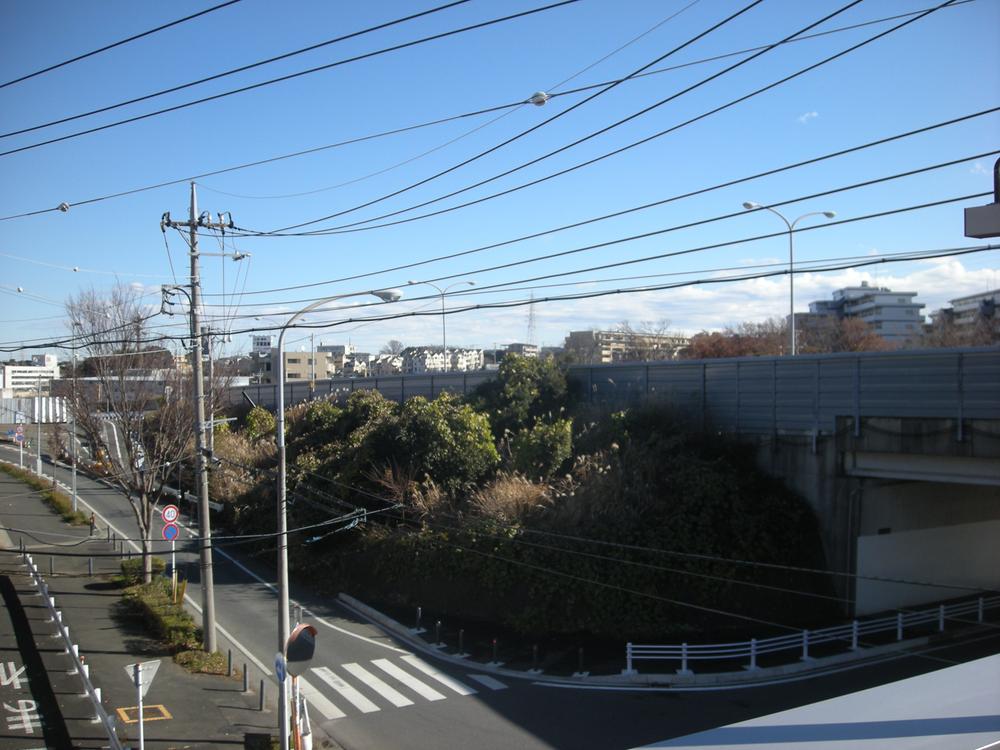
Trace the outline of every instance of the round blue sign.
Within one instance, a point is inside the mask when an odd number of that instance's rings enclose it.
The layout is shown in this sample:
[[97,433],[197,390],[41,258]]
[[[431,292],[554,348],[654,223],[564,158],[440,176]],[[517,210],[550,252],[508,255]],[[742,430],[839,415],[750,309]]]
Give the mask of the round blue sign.
[[179,535],[179,527],[174,523],[167,523],[163,525],[162,534],[163,539],[171,542],[177,539]]

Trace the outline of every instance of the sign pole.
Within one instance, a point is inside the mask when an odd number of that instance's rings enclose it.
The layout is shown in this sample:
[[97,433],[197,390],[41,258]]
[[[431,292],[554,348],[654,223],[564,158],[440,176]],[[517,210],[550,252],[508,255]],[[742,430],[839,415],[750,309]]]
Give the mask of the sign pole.
[[171,539],[171,570],[172,592],[172,599],[176,604],[177,576],[175,554],[175,541]]
[[134,680],[137,692],[139,733],[139,750],[144,750],[144,732],[143,709],[143,695],[141,678],[142,668],[141,662],[134,665]]
[[19,448],[19,468],[23,468],[23,445],[24,447],[23,434],[20,440],[18,440]]

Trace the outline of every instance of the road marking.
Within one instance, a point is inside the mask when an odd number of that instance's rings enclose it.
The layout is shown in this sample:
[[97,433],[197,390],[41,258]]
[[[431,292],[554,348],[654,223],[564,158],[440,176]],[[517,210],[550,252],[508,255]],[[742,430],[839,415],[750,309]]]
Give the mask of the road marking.
[[468,677],[475,681],[492,690],[498,690],[507,689],[507,685],[487,675],[477,674],[469,674]]
[[395,664],[385,659],[375,659],[372,663],[403,684],[421,696],[430,701],[445,700],[446,696],[411,675],[403,670]]
[[357,708],[364,713],[369,713],[379,711],[379,707],[353,687],[347,683],[327,667],[318,667],[311,670],[321,679]]
[[[161,704],[147,704],[143,706],[143,722],[149,721],[168,720],[173,718],[170,712]],[[116,712],[121,721],[126,724],[134,724],[139,722],[139,710],[137,705],[132,707],[122,707],[116,708]]]
[[[303,608],[303,613],[311,617],[319,623],[337,632],[392,651],[403,654],[410,653],[402,649],[388,645],[379,641],[345,629],[331,623],[307,608]],[[262,578],[231,556],[218,547],[212,546],[212,551],[224,557],[249,576],[263,585],[276,595],[278,593],[275,585]]]
[[341,666],[369,687],[377,692],[396,707],[401,707],[413,705],[413,701],[403,695],[379,678],[356,663],[348,663]]
[[441,672],[415,655],[402,656],[402,660],[457,693],[464,696],[475,694],[477,691],[470,687],[446,674]]
[[298,677],[298,682],[301,694],[328,720],[340,718],[344,718],[345,714],[302,677]]

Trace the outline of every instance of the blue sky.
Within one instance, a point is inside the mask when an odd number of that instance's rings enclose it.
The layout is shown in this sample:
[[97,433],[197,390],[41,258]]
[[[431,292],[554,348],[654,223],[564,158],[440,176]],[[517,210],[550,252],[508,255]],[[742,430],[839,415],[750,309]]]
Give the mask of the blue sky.
[[[493,272],[484,269],[740,211],[742,201],[776,202],[1000,149],[1000,114],[994,113],[897,142],[597,223],[458,258],[348,281],[336,281],[492,244],[667,198],[1000,105],[1000,1],[975,0],[938,12],[785,84],[638,147],[527,189],[442,215],[388,227],[316,237],[235,237],[225,247],[252,254],[249,261],[203,258],[206,312],[233,331],[267,327],[314,299],[433,279],[440,286],[472,279],[474,296],[448,296],[448,307],[522,300],[732,274],[714,269],[749,267],[788,260],[783,236],[527,284],[519,281],[780,231],[779,219],[761,212]],[[35,211],[505,104],[626,76],[746,5],[722,0],[585,0],[123,126],[0,157],[0,217]],[[436,6],[412,2],[347,3],[242,1],[206,16],[0,90],[0,131],[6,133],[144,95]],[[180,184],[0,223],[0,341],[5,350],[65,336],[62,303],[81,289],[140,283],[158,308],[158,284],[184,280],[187,264],[182,237],[159,231],[163,212],[186,219],[188,187]],[[566,110],[596,90],[509,109],[197,180],[201,210],[229,211],[241,227],[264,232],[347,210],[431,177]],[[663,131],[803,68],[901,22],[903,18],[783,46],[585,143],[403,218],[515,187]],[[629,116],[741,60],[745,55],[691,65],[629,81],[481,159],[394,197],[310,228],[324,228],[361,221],[428,201],[511,169]],[[787,312],[787,276],[768,279],[534,304],[535,343],[558,344],[569,330],[666,319],[686,333]],[[5,4],[0,32],[0,83],[209,7],[213,3],[42,2]],[[473,0],[441,12],[197,87],[66,124],[0,139],[4,151],[546,4],[541,2]],[[979,199],[801,233],[796,238],[796,262],[976,245],[963,236],[962,207],[990,202]],[[1000,255],[988,253],[796,276],[796,309],[860,280],[917,292],[929,311],[958,296],[1000,286]],[[829,209],[846,218],[989,191],[994,155],[878,185],[790,204],[788,216]],[[847,3],[767,0],[653,68],[681,65],[777,41]],[[451,345],[490,346],[528,338],[526,306],[449,315],[448,340]],[[440,342],[440,318],[407,317],[363,325],[349,324],[317,332],[317,339],[375,350],[390,338],[416,344]],[[312,322],[440,309],[433,288],[406,287],[404,301],[390,307],[350,309],[356,297]],[[935,2],[866,0],[817,27],[823,31],[931,7]],[[153,320],[157,332],[178,334],[180,318]],[[246,349],[250,335],[237,333],[230,351]],[[268,290],[325,281],[337,282],[288,292]],[[201,250],[219,253],[219,241],[204,236]],[[513,287],[482,294],[480,288],[500,282]],[[633,281],[620,277],[688,273]]]

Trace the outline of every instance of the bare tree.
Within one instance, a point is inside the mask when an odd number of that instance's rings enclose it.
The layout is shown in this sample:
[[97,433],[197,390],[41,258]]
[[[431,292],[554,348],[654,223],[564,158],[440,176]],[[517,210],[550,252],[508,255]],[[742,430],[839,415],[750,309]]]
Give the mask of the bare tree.
[[66,306],[75,341],[92,366],[94,374],[78,383],[71,404],[78,428],[90,442],[94,454],[104,453],[110,466],[109,480],[125,494],[135,517],[142,544],[144,581],[151,581],[151,533],[154,510],[160,501],[170,468],[188,454],[192,440],[193,410],[190,375],[175,368],[150,369],[149,349],[154,340],[147,324],[153,313],[142,304],[139,291],[119,283],[105,297],[91,289],[70,298]]
[[405,348],[404,344],[398,340],[392,339],[387,342],[380,350],[380,353],[385,354],[399,355]]
[[646,361],[672,359],[680,349],[683,337],[671,333],[670,328],[671,321],[665,317],[655,321],[641,321],[634,329],[628,321],[623,321],[616,326],[614,330],[625,335],[627,358],[640,361]]

